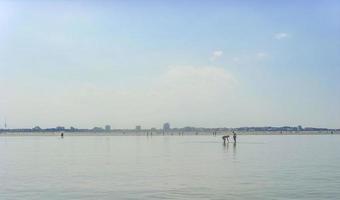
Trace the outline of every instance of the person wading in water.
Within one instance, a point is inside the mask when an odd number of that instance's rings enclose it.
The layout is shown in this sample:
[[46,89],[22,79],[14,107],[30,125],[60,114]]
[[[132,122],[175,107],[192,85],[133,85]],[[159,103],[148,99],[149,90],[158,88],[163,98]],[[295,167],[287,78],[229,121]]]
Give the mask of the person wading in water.
[[231,136],[227,135],[224,135],[226,136],[222,136],[222,138],[224,142],[225,145],[226,141],[227,140],[229,144],[229,137]]
[[235,132],[233,130],[233,139],[236,144],[236,142],[237,136]]

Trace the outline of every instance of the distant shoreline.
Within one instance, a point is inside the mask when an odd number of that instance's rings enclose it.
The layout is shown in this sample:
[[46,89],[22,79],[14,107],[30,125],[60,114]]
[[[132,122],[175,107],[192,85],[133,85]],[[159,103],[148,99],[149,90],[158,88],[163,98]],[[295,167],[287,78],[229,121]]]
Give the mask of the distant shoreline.
[[[152,134],[149,132],[91,132],[66,132],[60,131],[58,132],[0,132],[0,137],[3,136],[59,136],[63,132],[65,136],[150,136],[205,136],[209,136],[209,135],[213,136],[212,132],[167,132],[163,134],[163,132],[153,132]],[[282,133],[279,131],[235,131],[239,135],[296,135],[336,135],[340,134],[340,131],[325,131],[283,131]],[[217,132],[217,136],[227,135],[231,135],[233,133],[230,131],[221,132]]]

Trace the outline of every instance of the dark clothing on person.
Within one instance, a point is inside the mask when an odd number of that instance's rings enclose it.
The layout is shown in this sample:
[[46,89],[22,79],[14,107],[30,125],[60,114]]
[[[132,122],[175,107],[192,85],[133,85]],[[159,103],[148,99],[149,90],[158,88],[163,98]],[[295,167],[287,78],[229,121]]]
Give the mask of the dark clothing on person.
[[223,136],[222,138],[225,144],[226,139],[229,143],[229,135],[225,135],[227,136]]
[[235,143],[236,143],[236,139],[237,137],[235,132],[234,131],[233,138]]

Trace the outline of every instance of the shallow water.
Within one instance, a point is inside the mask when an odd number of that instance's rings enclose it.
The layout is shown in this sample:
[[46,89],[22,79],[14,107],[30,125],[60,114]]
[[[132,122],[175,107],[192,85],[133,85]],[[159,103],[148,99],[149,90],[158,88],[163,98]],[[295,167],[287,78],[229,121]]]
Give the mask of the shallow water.
[[340,135],[319,135],[315,136],[301,135],[299,136],[239,136],[239,141],[235,146],[232,142],[223,146],[221,137],[205,136],[68,136],[63,138],[51,136],[33,136],[14,137],[8,136],[0,137],[0,199],[51,199],[191,199],[309,199],[340,199]]

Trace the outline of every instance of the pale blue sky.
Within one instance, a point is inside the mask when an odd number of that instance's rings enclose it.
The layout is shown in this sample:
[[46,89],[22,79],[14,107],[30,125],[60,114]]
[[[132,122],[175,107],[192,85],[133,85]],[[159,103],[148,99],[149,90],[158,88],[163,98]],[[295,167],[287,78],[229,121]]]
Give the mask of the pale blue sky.
[[116,128],[130,128],[140,123],[143,127],[160,127],[162,123],[168,121],[175,127],[187,126],[199,126],[216,127],[297,125],[340,128],[340,3],[336,1],[187,1],[21,1],[0,1],[0,119],[6,118],[10,127],[31,127],[37,125],[48,127],[60,125],[84,127],[101,126],[109,123]]

